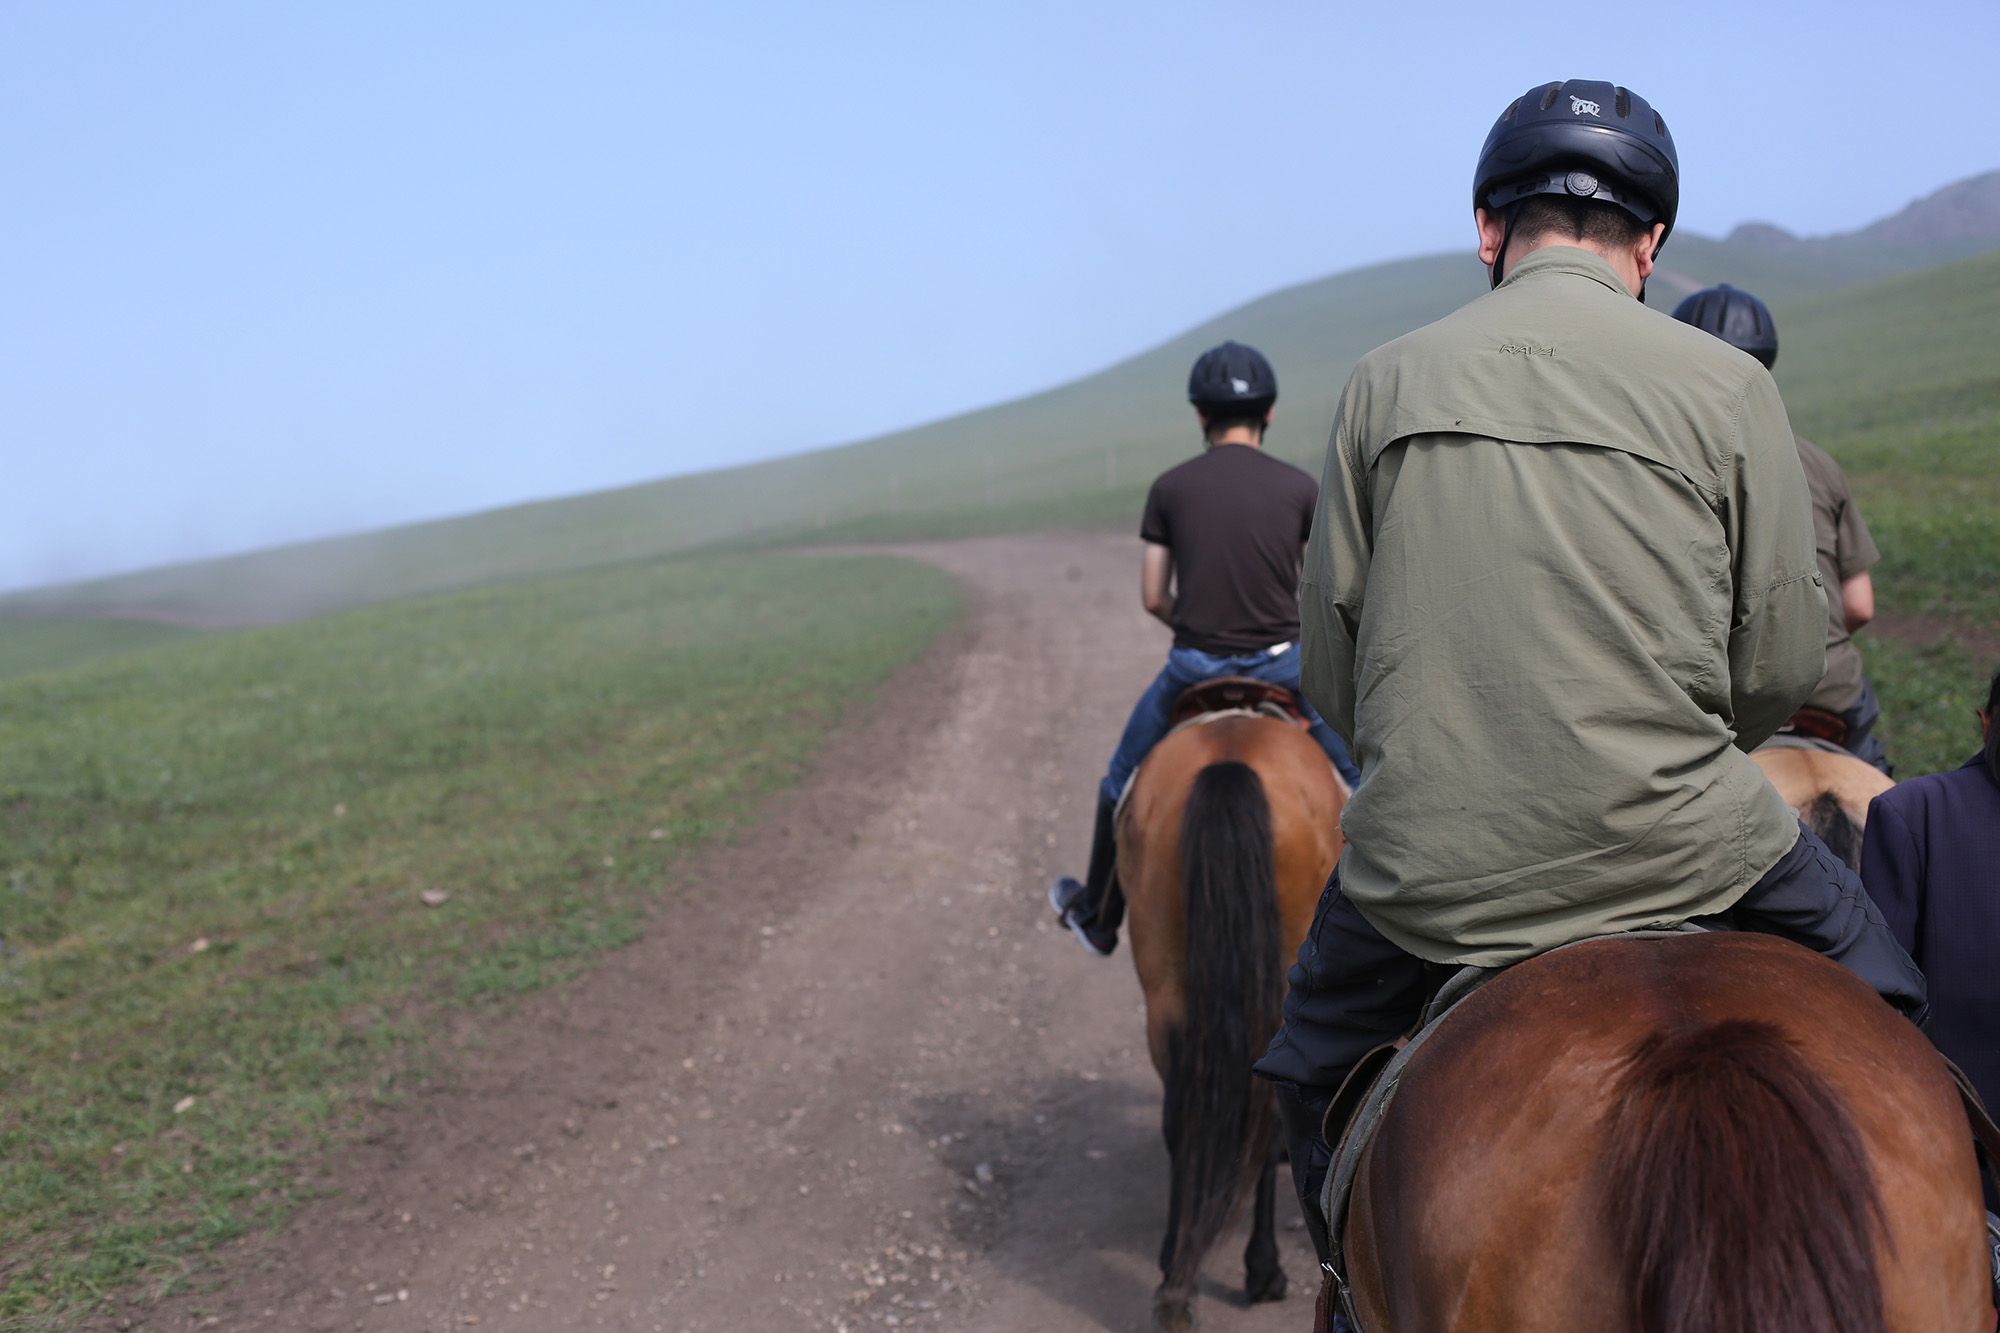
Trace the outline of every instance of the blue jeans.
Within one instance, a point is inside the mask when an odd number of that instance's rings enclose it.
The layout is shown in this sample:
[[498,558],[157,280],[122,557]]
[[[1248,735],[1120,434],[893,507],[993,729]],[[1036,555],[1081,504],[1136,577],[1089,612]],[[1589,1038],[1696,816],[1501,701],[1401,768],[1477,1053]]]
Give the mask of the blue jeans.
[[[1099,790],[1106,801],[1116,801],[1138,765],[1171,728],[1171,711],[1180,694],[1197,683],[1223,676],[1244,676],[1283,685],[1297,693],[1300,683],[1299,653],[1295,643],[1278,654],[1259,653],[1246,656],[1217,656],[1190,648],[1172,648],[1165,666],[1135,705]],[[1299,702],[1312,727],[1310,732],[1351,787],[1361,778],[1342,740],[1301,696]]]

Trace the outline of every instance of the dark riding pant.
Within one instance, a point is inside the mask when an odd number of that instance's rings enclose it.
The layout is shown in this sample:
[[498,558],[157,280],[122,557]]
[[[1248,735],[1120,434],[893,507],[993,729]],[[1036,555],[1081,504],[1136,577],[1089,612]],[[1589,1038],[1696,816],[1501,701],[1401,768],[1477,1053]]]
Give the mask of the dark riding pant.
[[1894,776],[1881,739],[1873,734],[1873,729],[1880,717],[1879,701],[1865,676],[1861,683],[1861,692],[1854,705],[1839,714],[1845,725],[1843,748],[1887,775]]
[[[1319,1130],[1328,1104],[1352,1068],[1369,1050],[1414,1028],[1433,986],[1434,968],[1385,939],[1340,892],[1337,869],[1323,892],[1311,927],[1288,974],[1282,1025],[1254,1071],[1275,1082],[1300,1200],[1323,1259],[1325,1232],[1318,1201],[1331,1156]],[[1889,929],[1856,875],[1802,825],[1797,843],[1727,912],[1695,921],[1716,928],[1755,930],[1791,939],[1848,967],[1899,1009],[1920,1023],[1927,1010],[1924,978]]]

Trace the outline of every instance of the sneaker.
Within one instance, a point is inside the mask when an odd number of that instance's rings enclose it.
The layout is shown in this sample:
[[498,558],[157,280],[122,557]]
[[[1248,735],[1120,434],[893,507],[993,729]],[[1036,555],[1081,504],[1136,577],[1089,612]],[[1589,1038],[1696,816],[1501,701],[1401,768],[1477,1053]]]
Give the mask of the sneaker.
[[1086,885],[1073,878],[1062,876],[1051,883],[1048,896],[1050,904],[1063,925],[1067,926],[1088,951],[1098,957],[1109,957],[1116,948],[1117,938],[1115,931],[1105,935],[1097,931],[1081,917],[1079,909],[1087,893]]

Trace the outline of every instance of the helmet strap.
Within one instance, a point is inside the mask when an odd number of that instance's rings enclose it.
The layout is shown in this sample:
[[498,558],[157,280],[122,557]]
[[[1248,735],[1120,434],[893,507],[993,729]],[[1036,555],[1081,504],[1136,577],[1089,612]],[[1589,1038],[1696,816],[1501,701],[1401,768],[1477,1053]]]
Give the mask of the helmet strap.
[[[1639,290],[1636,298],[1644,305],[1646,298],[1647,280],[1642,278]],[[1653,263],[1657,266],[1657,257],[1664,245],[1664,240],[1655,245],[1653,252]]]
[[1502,240],[1489,271],[1490,281],[1490,288],[1497,288],[1502,280],[1502,269],[1511,239],[1514,233],[1520,211],[1520,204],[1517,202],[1507,208],[1504,220]]

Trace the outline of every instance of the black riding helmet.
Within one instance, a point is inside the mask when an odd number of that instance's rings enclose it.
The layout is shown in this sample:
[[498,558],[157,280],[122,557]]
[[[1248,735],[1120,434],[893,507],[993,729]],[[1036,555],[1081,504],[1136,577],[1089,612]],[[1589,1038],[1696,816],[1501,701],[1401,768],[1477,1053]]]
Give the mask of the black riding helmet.
[[[1678,155],[1663,119],[1644,99],[1622,87],[1604,81],[1571,80],[1537,86],[1508,106],[1493,126],[1479,154],[1473,189],[1474,206],[1497,212],[1536,194],[1588,199],[1613,204],[1645,224],[1664,223],[1663,243],[1675,224],[1679,204]],[[1492,285],[1499,285],[1498,259],[1492,269]],[[1514,220],[1510,213],[1506,230],[1510,239]]]
[[1774,321],[1767,306],[1751,293],[1723,284],[1693,293],[1673,310],[1674,318],[1716,336],[1757,359],[1768,368],[1774,365],[1778,347]]
[[1274,404],[1277,397],[1277,383],[1270,362],[1254,348],[1230,340],[1201,354],[1194,365],[1188,379],[1188,399],[1196,408],[1213,415],[1219,412],[1256,416]]

